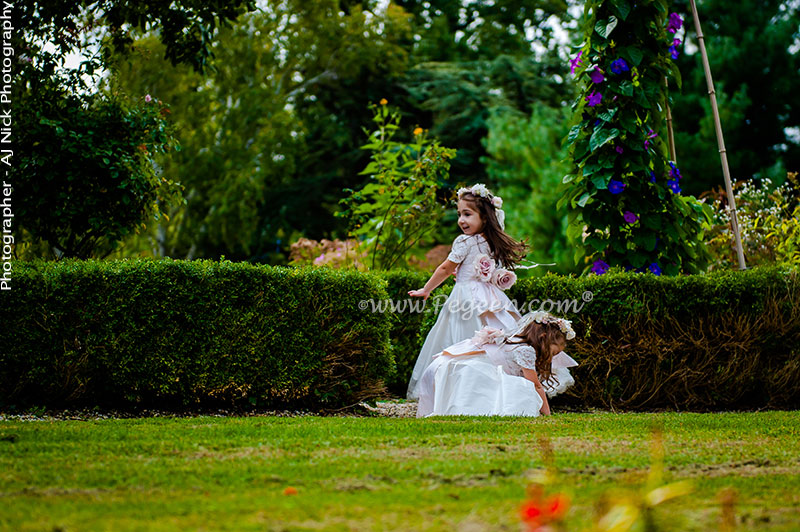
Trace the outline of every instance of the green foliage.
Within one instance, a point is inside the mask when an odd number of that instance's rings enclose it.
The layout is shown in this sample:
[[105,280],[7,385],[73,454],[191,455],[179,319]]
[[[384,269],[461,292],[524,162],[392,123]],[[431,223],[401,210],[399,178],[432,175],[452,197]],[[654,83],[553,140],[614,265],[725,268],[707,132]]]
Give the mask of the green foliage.
[[[796,173],[789,173],[786,183],[773,189],[771,181],[767,178],[762,181],[760,188],[751,181],[741,181],[734,184],[734,195],[737,211],[737,217],[743,249],[748,267],[768,265],[777,262],[800,265],[800,184]],[[715,213],[713,224],[709,228],[709,249],[713,257],[712,268],[717,269],[729,268],[736,263],[736,253],[730,219],[727,207],[727,196],[719,195],[713,205]]]
[[[220,31],[214,46],[213,71],[206,80],[186,68],[169,68],[155,36],[138,40],[135,49],[120,63],[114,86],[133,94],[151,93],[170,103],[183,152],[158,160],[165,172],[186,186],[187,205],[168,210],[170,221],[148,224],[148,233],[130,238],[117,257],[137,254],[216,258],[222,256],[257,262],[282,263],[289,244],[304,236],[315,240],[343,238],[348,228],[343,218],[334,217],[344,189],[361,189],[370,177],[358,174],[369,162],[369,153],[361,149],[364,127],[372,127],[372,113],[365,103],[385,98],[401,110],[404,124],[419,124],[444,145],[458,150],[449,175],[461,182],[482,182],[486,176],[480,157],[486,152],[480,142],[486,134],[489,111],[518,109],[526,114],[543,103],[557,107],[572,89],[563,81],[564,67],[553,45],[539,57],[531,58],[531,44],[551,44],[548,17],[564,10],[562,2],[526,2],[512,15],[499,7],[475,6],[487,17],[464,29],[455,20],[430,26],[422,5],[398,6],[336,0],[295,1],[265,5],[263,11],[243,16],[233,28]],[[483,44],[475,52],[459,36],[461,31],[482,35]],[[497,47],[504,32],[520,43],[499,52]],[[416,142],[410,128],[398,131],[396,141]],[[451,242],[451,235],[434,234],[436,242]],[[536,26],[536,34],[518,29]]]
[[[188,63],[201,72],[208,62],[216,26],[225,26],[246,10],[255,10],[255,1],[239,0],[156,2],[99,1],[77,2],[60,0],[45,2],[26,2],[14,8],[15,24],[20,31],[11,32],[11,43],[15,53],[15,80],[12,95],[18,119],[21,164],[14,165],[13,184],[20,200],[20,223],[26,243],[19,257],[62,255],[80,257],[107,255],[130,230],[146,221],[161,219],[161,209],[167,209],[181,199],[176,183],[160,176],[147,156],[163,151],[174,142],[164,120],[168,109],[155,103],[143,106],[140,99],[146,90],[131,99],[123,93],[98,93],[96,87],[105,71],[115,68],[115,53],[123,55],[129,51],[133,32],[154,30],[166,50],[166,55],[173,64]],[[81,60],[78,66],[73,68],[75,55]]]
[[[563,180],[566,186],[560,203],[571,208],[569,236],[580,244],[575,256],[576,263],[585,254],[587,262],[594,261],[593,271],[602,272],[608,265],[672,275],[705,271],[708,258],[703,242],[702,222],[710,219],[710,209],[690,196],[680,196],[680,172],[667,158],[664,125],[666,104],[664,84],[667,76],[674,76],[676,69],[667,52],[674,36],[665,29],[667,6],[665,0],[648,0],[631,6],[626,0],[604,0],[586,4],[585,41],[580,47],[580,62],[575,74],[581,78],[581,94],[573,106],[576,118],[566,141],[574,168]],[[602,73],[603,80],[589,78]]]
[[437,227],[445,209],[437,200],[438,183],[447,180],[450,160],[455,154],[455,150],[441,147],[438,141],[429,139],[422,128],[417,127],[414,132],[414,143],[406,144],[393,140],[400,123],[400,112],[390,110],[384,99],[379,105],[370,105],[377,128],[374,132],[365,131],[369,138],[363,149],[372,152],[371,161],[361,173],[370,176],[369,182],[359,191],[349,190],[350,196],[340,202],[347,207],[340,215],[350,217],[351,235],[359,239],[360,245],[368,251],[367,262],[371,269],[389,269],[406,266],[407,257],[420,240]]
[[154,260],[14,262],[14,286],[4,294],[0,318],[5,323],[0,361],[0,400],[4,405],[93,406],[130,408],[159,406],[230,405],[334,407],[349,405],[382,392],[380,381],[392,370],[393,362],[388,341],[389,323],[386,315],[360,310],[360,300],[386,298],[384,281],[356,272],[318,268],[289,269],[227,262]]
[[[229,263],[136,260],[132,261],[61,261],[56,263],[14,263],[15,285],[5,295],[0,317],[7,326],[0,355],[0,388],[4,405],[89,405],[135,407],[162,405],[303,405],[315,408],[349,404],[380,393],[383,380],[394,394],[403,395],[423,342],[453,284],[446,284],[431,295],[423,312],[372,312],[361,301],[407,301],[407,292],[425,281],[424,273],[385,270],[375,274],[325,268],[292,269]],[[571,319],[577,335],[567,350],[580,364],[573,372],[577,384],[558,400],[586,407],[707,409],[797,407],[800,403],[800,271],[779,266],[687,276],[659,277],[614,271],[602,276],[569,277],[553,275],[518,280],[508,293],[521,310],[547,309]]]
[[129,254],[142,250],[149,254],[196,258],[225,256],[243,260],[278,263],[286,260],[282,254],[300,236],[316,239],[343,236],[347,229],[343,219],[333,217],[344,188],[362,187],[365,177],[357,174],[369,161],[369,154],[359,148],[363,141],[363,127],[372,124],[372,112],[366,107],[369,99],[377,101],[386,96],[389,81],[406,68],[406,51],[398,44],[408,33],[407,15],[394,7],[372,14],[356,6],[345,11],[339,8],[340,1],[326,1],[271,4],[262,11],[248,15],[232,28],[220,32],[213,62],[215,71],[205,80],[187,68],[170,69],[165,61],[158,59],[162,48],[153,37],[142,39],[114,79],[114,85],[132,93],[150,93],[170,102],[182,152],[160,162],[169,174],[179,176],[186,189],[187,205],[169,212],[171,222],[155,223],[143,238],[129,241]]
[[[64,57],[69,53],[86,47],[84,39],[103,45],[102,60],[96,56],[81,65],[79,69],[99,70],[113,52],[124,53],[130,50],[135,32],[157,29],[161,40],[166,46],[166,57],[175,65],[182,63],[189,64],[199,71],[203,70],[212,54],[211,49],[215,28],[228,26],[242,13],[257,9],[255,0],[216,0],[208,2],[199,2],[192,0],[179,0],[166,3],[156,0],[135,1],[119,0],[92,0],[81,2],[66,0],[52,0],[45,2],[25,2],[15,7],[16,23],[29,47],[31,57],[41,55],[44,41],[56,46],[56,57]],[[101,27],[107,31],[97,32]]]
[[8,173],[16,195],[22,199],[14,209],[18,224],[30,237],[18,255],[25,258],[36,241],[45,242],[60,256],[85,258],[106,253],[128,234],[152,217],[159,219],[163,207],[180,201],[180,185],[161,176],[153,166],[152,156],[169,150],[176,144],[165,118],[170,109],[157,100],[139,101],[133,106],[126,105],[120,98],[96,96],[76,96],[49,85],[40,85],[37,90],[20,94],[16,101],[18,134],[16,161]]
[[493,192],[503,198],[507,231],[513,236],[526,239],[531,249],[527,258],[537,263],[556,263],[556,267],[544,267],[521,271],[543,276],[547,271],[562,273],[577,273],[572,261],[573,249],[566,239],[567,213],[565,207],[557,208],[561,179],[569,168],[565,161],[566,151],[561,146],[561,139],[568,133],[568,110],[545,107],[536,107],[528,118],[509,112],[495,112],[489,120],[489,132],[484,141],[488,155],[484,160],[489,180],[497,184]]
[[429,62],[417,64],[404,75],[403,85],[408,91],[410,103],[432,117],[423,119],[431,122],[431,134],[447,145],[458,149],[458,154],[453,163],[453,175],[458,176],[458,181],[466,183],[485,182],[488,176],[482,161],[486,155],[485,140],[490,128],[491,117],[501,114],[528,115],[544,106],[557,108],[569,99],[572,91],[563,80],[565,70],[561,62],[555,63],[553,58],[535,59],[529,56],[516,57],[506,54],[475,61]]
[[[567,18],[568,1],[560,0],[505,0],[501,2],[465,2],[461,0],[433,0],[422,2],[415,0],[396,0],[396,4],[413,16],[415,32],[419,35],[413,51],[419,62],[433,61],[440,62],[459,62],[493,58],[504,55],[520,57],[529,56],[535,43],[545,46],[553,41],[553,27],[547,22],[554,16],[560,21]],[[525,31],[534,27],[536,31]]]

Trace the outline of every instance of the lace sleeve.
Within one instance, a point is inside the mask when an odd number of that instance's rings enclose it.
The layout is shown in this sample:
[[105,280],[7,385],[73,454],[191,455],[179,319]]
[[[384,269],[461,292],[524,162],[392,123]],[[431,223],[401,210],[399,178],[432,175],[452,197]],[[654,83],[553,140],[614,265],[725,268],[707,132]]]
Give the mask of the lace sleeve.
[[469,246],[467,241],[468,235],[462,234],[455,239],[452,245],[452,247],[447,259],[455,263],[462,263],[468,254]]
[[526,345],[516,347],[513,351],[513,361],[523,368],[535,370],[536,352],[534,348]]

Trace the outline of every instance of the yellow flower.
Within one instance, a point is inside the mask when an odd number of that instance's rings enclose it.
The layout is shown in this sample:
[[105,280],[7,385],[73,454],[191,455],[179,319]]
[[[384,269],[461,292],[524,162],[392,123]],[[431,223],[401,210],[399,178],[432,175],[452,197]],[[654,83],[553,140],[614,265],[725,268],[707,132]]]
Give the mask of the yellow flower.
[[417,136],[421,134],[422,134],[423,130],[421,127],[418,127],[414,129],[413,133],[416,137]]
[[388,101],[384,98],[382,99],[381,99],[379,103],[381,104],[379,105],[387,105],[388,103]]

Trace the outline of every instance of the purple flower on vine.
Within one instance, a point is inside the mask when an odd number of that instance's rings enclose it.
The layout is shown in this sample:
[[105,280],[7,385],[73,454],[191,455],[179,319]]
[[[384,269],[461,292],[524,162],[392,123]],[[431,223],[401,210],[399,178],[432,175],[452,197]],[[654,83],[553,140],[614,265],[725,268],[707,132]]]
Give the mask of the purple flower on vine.
[[683,24],[683,20],[681,16],[677,13],[671,13],[668,18],[667,31],[674,34],[681,28]]
[[605,77],[601,71],[598,67],[595,67],[590,74],[590,78],[593,83],[598,84],[602,83],[605,79]]
[[646,139],[644,143],[644,147],[646,151],[650,146],[652,144],[650,143],[650,139],[657,137],[658,137],[658,134],[651,129],[649,129],[647,138]]
[[654,171],[651,171],[650,173],[651,177],[650,181],[652,182],[650,183],[656,183],[656,176]]
[[615,151],[619,154],[621,154],[624,152],[624,148],[622,146],[618,145],[615,147]]
[[619,194],[625,189],[627,185],[617,180],[612,179],[608,185],[608,190],[613,194]]
[[581,57],[583,52],[581,50],[574,59],[569,60],[569,63],[571,67],[570,70],[570,74],[574,74],[576,68],[582,65]]
[[660,276],[662,272],[660,267],[659,267],[657,263],[651,263],[648,268],[654,275],[659,276]]
[[677,180],[668,180],[667,184],[669,189],[674,193],[676,194],[680,193],[682,189],[681,189],[679,184]]
[[597,105],[601,103],[602,98],[602,94],[593,90],[589,95],[585,98],[591,108],[592,107]]
[[678,39],[674,39],[673,44],[669,47],[669,51],[672,59],[675,60],[679,57],[679,52],[678,48],[681,44],[681,41]]
[[592,266],[591,271],[597,275],[601,275],[607,272],[610,267],[607,263],[599,259],[594,262]]
[[624,215],[624,219],[626,223],[631,224],[635,223],[639,218],[636,214],[631,211],[625,211]]
[[622,58],[618,58],[618,59],[612,62],[610,66],[611,71],[615,74],[621,74],[622,72],[629,71],[630,69],[626,61]]
[[670,176],[677,181],[681,179],[682,177],[680,171],[674,163],[670,161],[669,164],[671,168],[670,171]]

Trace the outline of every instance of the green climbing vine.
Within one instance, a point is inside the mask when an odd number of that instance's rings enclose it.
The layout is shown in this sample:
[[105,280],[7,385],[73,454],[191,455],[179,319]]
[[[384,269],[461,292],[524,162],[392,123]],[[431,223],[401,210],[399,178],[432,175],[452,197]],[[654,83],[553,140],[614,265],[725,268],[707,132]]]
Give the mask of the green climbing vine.
[[573,170],[562,180],[566,185],[560,204],[567,203],[570,210],[568,236],[584,244],[575,252],[576,263],[582,256],[593,273],[602,274],[612,266],[667,275],[705,271],[709,257],[703,242],[703,228],[711,219],[711,208],[691,196],[681,195],[681,174],[674,162],[669,160],[666,133],[667,78],[680,87],[680,73],[673,61],[680,54],[681,41],[675,37],[683,22],[676,12],[668,15],[667,0],[596,0],[587,2],[585,9],[585,38],[574,58],[570,59],[571,71],[581,83],[580,95],[573,105],[575,122],[566,139]]

